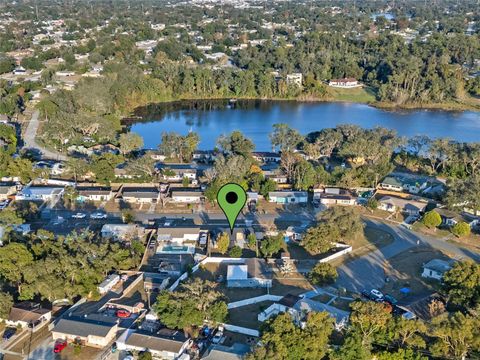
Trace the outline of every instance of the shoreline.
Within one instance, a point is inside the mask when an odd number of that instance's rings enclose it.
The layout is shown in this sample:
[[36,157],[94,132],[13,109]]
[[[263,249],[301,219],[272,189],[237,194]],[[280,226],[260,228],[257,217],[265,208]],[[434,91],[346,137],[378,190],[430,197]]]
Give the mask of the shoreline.
[[[173,104],[183,102],[191,102],[200,101],[204,102],[213,101],[228,101],[232,99],[243,101],[261,101],[284,102],[307,103],[340,103],[366,105],[378,109],[388,111],[418,111],[422,110],[456,112],[480,112],[480,101],[478,106],[469,104],[452,102],[453,103],[424,103],[420,104],[418,103],[402,104],[400,105],[393,103],[382,102],[378,101],[370,102],[350,100],[344,100],[332,98],[316,98],[312,97],[308,98],[270,98],[248,97],[199,97],[194,98],[182,98],[165,100],[140,106],[133,110],[130,114],[123,116],[122,122],[133,117],[138,117],[137,113],[138,109],[165,104]],[[141,115],[139,118],[143,118]]]

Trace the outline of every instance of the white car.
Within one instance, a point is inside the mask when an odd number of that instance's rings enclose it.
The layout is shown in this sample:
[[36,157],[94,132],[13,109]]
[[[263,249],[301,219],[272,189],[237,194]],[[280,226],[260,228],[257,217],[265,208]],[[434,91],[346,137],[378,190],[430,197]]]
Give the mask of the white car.
[[212,339],[212,343],[216,344],[220,343],[220,342],[223,337],[223,330],[219,329],[215,334]]
[[373,288],[370,292],[371,296],[377,300],[377,301],[382,300],[383,300],[384,296],[384,295],[381,291],[374,289]]
[[107,214],[106,213],[98,212],[94,212],[96,213],[92,213],[90,216],[91,219],[105,219],[107,218]]
[[72,218],[78,219],[82,219],[86,217],[86,214],[84,213],[79,212],[77,213],[72,215]]
[[60,216],[58,216],[56,220],[53,223],[53,225],[59,225],[63,223],[64,222],[64,218]]

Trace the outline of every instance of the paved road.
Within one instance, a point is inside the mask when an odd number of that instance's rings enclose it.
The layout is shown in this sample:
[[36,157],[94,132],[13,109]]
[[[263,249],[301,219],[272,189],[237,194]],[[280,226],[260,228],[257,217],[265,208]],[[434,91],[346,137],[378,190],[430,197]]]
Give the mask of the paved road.
[[338,272],[339,276],[335,284],[336,287],[342,287],[348,290],[359,292],[364,289],[375,288],[382,288],[385,284],[384,267],[385,261],[411,248],[419,246],[425,247],[429,247],[447,252],[458,258],[469,258],[480,262],[480,254],[459,247],[440,239],[423,236],[413,232],[402,226],[397,226],[371,220],[367,220],[367,225],[373,227],[386,231],[393,235],[394,239],[393,243],[380,249],[367,254],[357,259],[351,261],[338,268]]
[[63,160],[64,162],[67,158],[66,156],[49,150],[39,145],[36,141],[36,136],[39,125],[39,111],[35,110],[32,115],[31,119],[26,129],[24,136],[24,148],[33,148],[37,149],[42,153],[42,157],[48,159]]

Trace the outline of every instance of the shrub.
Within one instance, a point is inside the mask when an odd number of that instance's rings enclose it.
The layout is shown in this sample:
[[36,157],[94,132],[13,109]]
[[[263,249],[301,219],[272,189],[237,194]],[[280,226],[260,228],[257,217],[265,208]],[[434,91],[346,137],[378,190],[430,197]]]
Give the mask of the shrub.
[[435,228],[442,224],[442,219],[440,215],[436,212],[433,210],[424,214],[424,215],[421,221],[423,224],[429,228]]
[[469,236],[471,232],[471,230],[470,225],[465,222],[461,221],[463,222],[459,222],[452,227],[451,231],[454,235],[458,237],[462,237]]

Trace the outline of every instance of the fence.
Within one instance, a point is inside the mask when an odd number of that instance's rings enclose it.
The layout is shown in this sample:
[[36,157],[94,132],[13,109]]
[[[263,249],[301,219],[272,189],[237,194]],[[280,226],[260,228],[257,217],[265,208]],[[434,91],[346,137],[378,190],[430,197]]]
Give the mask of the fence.
[[[328,262],[339,257],[352,251],[352,247],[351,246],[347,246],[349,247],[346,247],[342,250],[335,253],[327,257],[320,260],[318,261],[321,262]],[[337,244],[337,247],[344,247],[342,246],[338,246]]]
[[246,335],[257,337],[260,335],[258,330],[251,329],[237,326],[229,324],[224,324],[224,329],[229,331]]
[[279,301],[282,297],[283,296],[271,295],[268,294],[260,296],[233,302],[228,304],[228,309],[231,309],[240,307],[265,301]]

